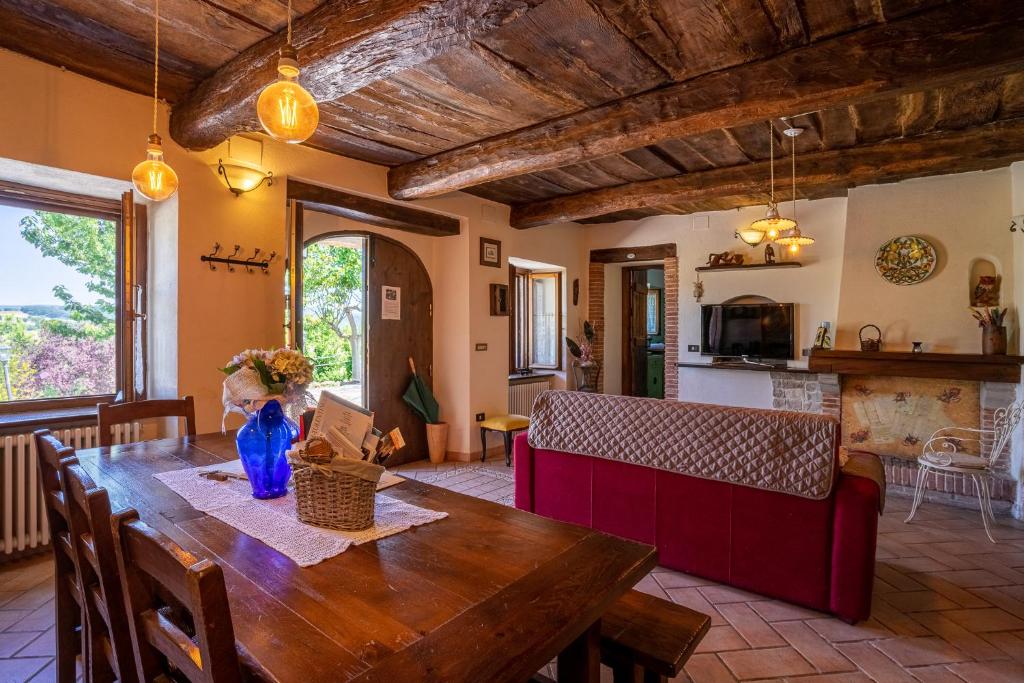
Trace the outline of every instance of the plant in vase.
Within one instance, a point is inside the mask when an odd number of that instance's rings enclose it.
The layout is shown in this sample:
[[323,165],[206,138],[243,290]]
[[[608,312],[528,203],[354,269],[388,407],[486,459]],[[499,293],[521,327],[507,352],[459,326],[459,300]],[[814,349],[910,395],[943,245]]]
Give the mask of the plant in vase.
[[312,379],[313,366],[300,351],[282,348],[274,350],[250,349],[236,355],[222,371],[227,375],[223,384],[224,419],[230,411],[246,415],[246,424],[240,428],[236,437],[236,445],[255,497],[263,499],[285,496],[291,471],[286,456],[287,451],[298,436],[298,425],[285,414],[288,409],[299,410],[306,405],[306,388]]
[[594,356],[594,344],[596,340],[596,332],[590,321],[584,321],[582,325],[582,333],[575,339],[566,336],[566,343],[570,353],[574,357],[573,368],[577,389],[586,392],[596,392],[598,379],[600,371],[600,366]]
[[1007,351],[1007,331],[1004,325],[1005,318],[1008,308],[1001,309],[997,308],[991,308],[971,309],[973,315],[982,330],[982,354],[987,355],[1005,355]]

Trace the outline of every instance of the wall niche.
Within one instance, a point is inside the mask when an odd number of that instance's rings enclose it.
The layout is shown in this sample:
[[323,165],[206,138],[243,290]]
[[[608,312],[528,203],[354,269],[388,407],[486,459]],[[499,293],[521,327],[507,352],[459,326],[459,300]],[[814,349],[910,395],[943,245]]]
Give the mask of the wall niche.
[[1000,305],[1002,280],[996,260],[988,257],[979,257],[972,260],[969,271],[969,305],[973,307],[991,307]]

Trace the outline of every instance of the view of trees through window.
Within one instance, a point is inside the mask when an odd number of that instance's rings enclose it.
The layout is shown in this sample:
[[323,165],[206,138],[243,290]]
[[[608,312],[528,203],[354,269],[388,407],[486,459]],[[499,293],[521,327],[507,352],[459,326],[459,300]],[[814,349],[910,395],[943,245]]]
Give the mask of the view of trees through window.
[[362,403],[362,380],[364,372],[363,291],[363,246],[361,237],[336,240],[329,238],[306,246],[303,261],[303,351],[311,360],[314,366],[313,394],[318,395],[318,390],[327,389],[357,403]]
[[0,205],[0,348],[0,400],[6,401],[110,394],[116,392],[116,224],[109,220]]

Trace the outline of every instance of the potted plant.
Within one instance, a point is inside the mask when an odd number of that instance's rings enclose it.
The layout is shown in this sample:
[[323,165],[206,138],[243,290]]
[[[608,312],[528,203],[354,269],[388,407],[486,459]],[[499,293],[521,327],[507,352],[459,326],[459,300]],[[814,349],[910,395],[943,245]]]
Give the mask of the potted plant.
[[598,380],[600,373],[600,366],[594,356],[594,345],[596,338],[596,331],[590,321],[583,321],[581,334],[575,339],[566,336],[566,343],[570,353],[574,357],[573,364],[573,371],[576,382],[576,387],[580,391],[596,393]]

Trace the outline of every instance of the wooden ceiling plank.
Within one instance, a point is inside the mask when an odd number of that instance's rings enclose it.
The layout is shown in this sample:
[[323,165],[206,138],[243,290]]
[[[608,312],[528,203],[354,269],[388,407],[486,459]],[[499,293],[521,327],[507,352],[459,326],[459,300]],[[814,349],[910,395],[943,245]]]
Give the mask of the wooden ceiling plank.
[[571,164],[677,138],[779,116],[875,99],[972,78],[1000,76],[1024,68],[1024,42],[1018,39],[1024,28],[1024,4],[1014,0],[963,0],[886,24],[852,32],[770,58],[703,76],[576,113],[397,167],[388,175],[391,196],[406,199],[437,195],[491,180]]
[[[293,23],[293,39],[303,70],[302,82],[319,102],[331,101],[435,57],[523,14],[545,0],[492,0],[488,2],[466,2],[462,0],[366,0],[357,3],[350,0],[330,0]],[[276,61],[286,38],[280,32],[246,49],[200,84],[171,113],[171,136],[188,149],[208,149],[234,134],[261,130],[255,114],[255,102],[262,88],[276,79]]]
[[836,149],[854,146],[857,142],[856,128],[851,111],[852,107],[840,107],[833,109],[826,109],[818,113],[822,144],[824,149]]
[[[87,36],[82,38],[56,30],[54,25],[17,10],[3,1],[0,5],[0,46],[59,67],[67,68],[102,82],[132,91],[152,95],[152,63],[109,46],[117,41],[97,41]],[[187,76],[168,70],[161,74],[160,95],[172,100],[179,97],[191,87],[193,81]],[[93,22],[88,25],[97,32],[92,35],[108,35],[105,29]]]
[[1024,73],[1010,75],[1003,81],[1000,108],[998,114],[998,118],[1011,118],[1020,116],[1024,116]]
[[1002,82],[998,78],[965,84],[958,84],[940,90],[936,127],[944,129],[956,129],[979,125],[992,120],[998,110],[1002,93]]
[[[533,76],[526,70],[510,62],[478,42],[473,41],[468,48],[475,58],[501,76],[501,78],[538,100],[563,113],[585,108],[586,102],[567,89],[563,88],[557,83],[543,82]],[[510,101],[506,106],[511,109],[517,108],[517,101]]]
[[[817,186],[835,187],[894,181],[915,177],[989,169],[1024,158],[1024,118],[995,122],[967,130],[935,133],[840,150],[831,150],[798,157],[797,185],[807,193]],[[762,192],[769,172],[767,161],[738,167],[724,168],[602,189],[513,207],[511,220],[513,227],[523,228],[593,217],[608,213],[682,201],[701,201]]]
[[438,129],[426,130],[410,127],[379,114],[380,108],[371,98],[372,91],[369,87],[338,101],[322,103],[320,107],[320,119],[328,124],[356,135],[394,146],[405,148],[415,151],[421,156],[448,148],[452,142],[446,137],[447,132]]
[[316,149],[390,167],[402,163],[418,158],[422,155],[409,150],[352,134],[321,121],[315,133],[305,144]]

